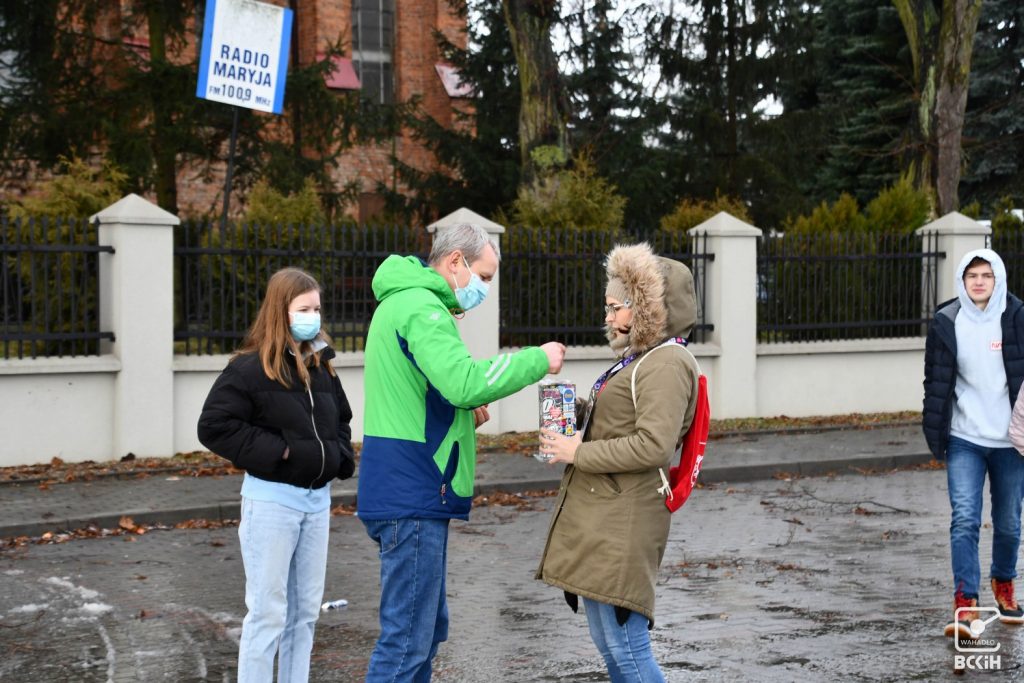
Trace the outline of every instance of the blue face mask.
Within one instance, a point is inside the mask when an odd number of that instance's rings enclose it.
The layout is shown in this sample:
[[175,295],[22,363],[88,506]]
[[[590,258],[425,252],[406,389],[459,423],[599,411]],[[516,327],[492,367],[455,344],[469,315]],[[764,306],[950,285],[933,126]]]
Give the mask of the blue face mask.
[[471,275],[470,279],[465,287],[458,287],[457,282],[453,275],[453,280],[456,284],[455,295],[460,306],[465,312],[481,304],[486,297],[489,290],[489,285],[470,269],[468,262],[464,257],[464,262]]
[[321,323],[321,316],[317,313],[292,312],[291,317],[290,330],[293,337],[297,342],[309,341],[315,338],[319,334]]

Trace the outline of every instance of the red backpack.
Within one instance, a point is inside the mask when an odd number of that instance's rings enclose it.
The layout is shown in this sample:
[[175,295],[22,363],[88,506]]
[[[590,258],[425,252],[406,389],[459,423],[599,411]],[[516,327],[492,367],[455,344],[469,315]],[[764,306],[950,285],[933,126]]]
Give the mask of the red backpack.
[[[709,432],[710,414],[706,376],[702,374],[695,358],[698,373],[697,382],[696,405],[692,422],[676,450],[680,464],[671,467],[668,477],[659,469],[664,484],[658,491],[666,496],[665,505],[672,513],[681,508],[687,500],[696,484],[704,457]],[[631,390],[635,407],[635,383],[636,371],[643,357],[634,368],[631,378]],[[691,351],[674,339],[671,339],[660,346],[677,345],[693,357]]]

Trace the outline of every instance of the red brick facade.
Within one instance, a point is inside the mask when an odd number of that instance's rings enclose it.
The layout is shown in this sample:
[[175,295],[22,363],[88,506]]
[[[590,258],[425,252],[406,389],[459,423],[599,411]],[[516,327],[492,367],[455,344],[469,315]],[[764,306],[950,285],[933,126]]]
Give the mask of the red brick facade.
[[[440,29],[454,44],[465,45],[464,21],[452,13],[448,0],[395,0],[394,69],[395,101],[405,101],[418,95],[425,111],[443,125],[453,125],[453,108],[468,106],[465,101],[454,100],[448,96],[434,66],[441,60],[432,32]],[[364,193],[358,205],[347,208],[352,215],[364,218],[380,209],[381,201],[373,194],[379,183],[393,186],[394,176],[390,159],[392,148],[402,162],[425,171],[437,166],[433,154],[404,134],[384,145],[355,148],[347,151],[341,157],[335,180],[339,188],[353,180],[358,182]],[[313,0],[299,3],[294,19],[297,28],[299,61],[309,64],[340,38],[351,57],[352,0]],[[194,170],[183,169],[179,175],[179,206],[183,215],[219,211],[223,188],[223,168],[209,180],[198,178]],[[232,213],[237,214],[242,208],[239,195],[232,193]],[[287,0],[270,0],[275,5],[288,6]]]

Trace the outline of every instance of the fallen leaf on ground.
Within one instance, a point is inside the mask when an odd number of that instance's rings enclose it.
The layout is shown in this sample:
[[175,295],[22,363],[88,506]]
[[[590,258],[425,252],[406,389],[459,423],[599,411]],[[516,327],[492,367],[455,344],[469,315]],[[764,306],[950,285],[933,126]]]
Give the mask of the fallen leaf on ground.
[[476,496],[473,500],[473,505],[477,507],[484,507],[492,505],[515,507],[522,510],[538,510],[533,499],[554,496],[558,493],[555,489],[550,491],[530,491],[511,493],[496,491]]

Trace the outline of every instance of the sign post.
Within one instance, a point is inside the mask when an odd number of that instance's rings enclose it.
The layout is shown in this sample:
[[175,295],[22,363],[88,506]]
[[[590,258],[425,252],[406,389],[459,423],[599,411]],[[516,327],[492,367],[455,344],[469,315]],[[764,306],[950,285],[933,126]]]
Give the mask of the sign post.
[[282,113],[287,70],[293,13],[290,9],[278,7],[256,0],[208,0],[206,7],[196,97],[234,105],[233,120],[225,182],[222,232],[226,226],[237,134],[238,106],[276,114]]

